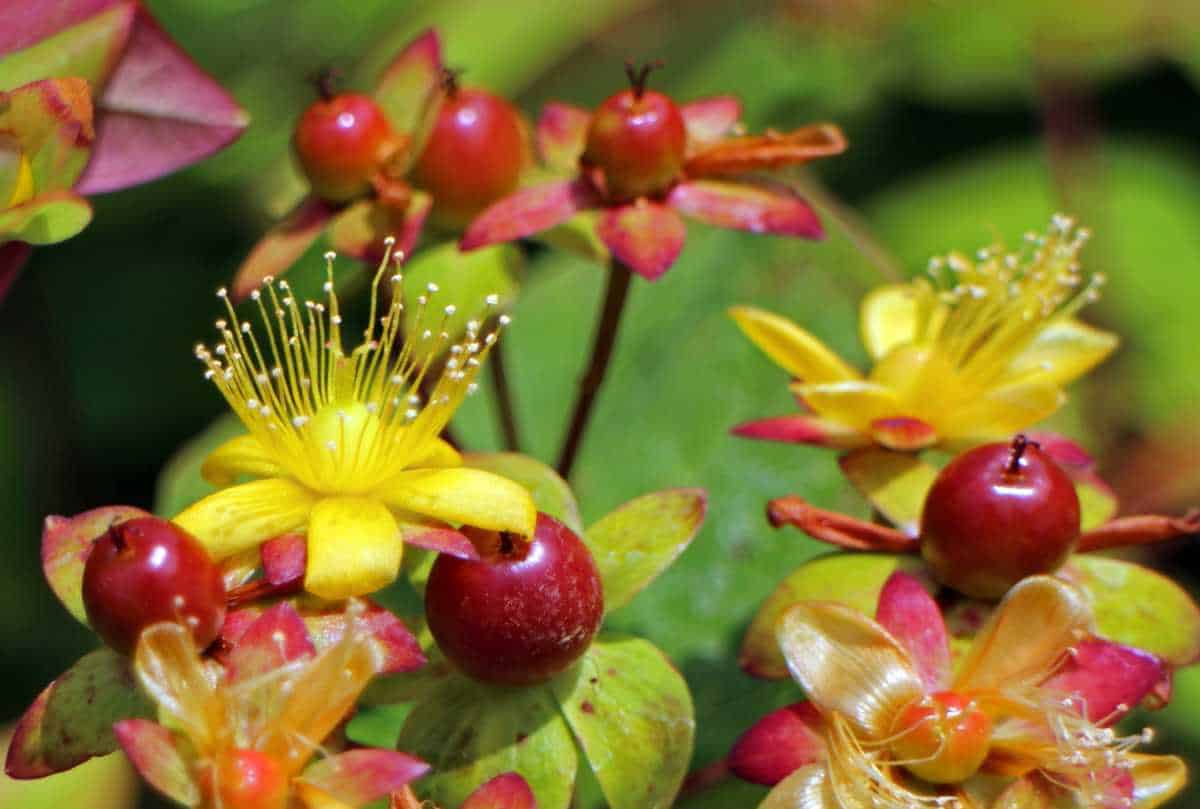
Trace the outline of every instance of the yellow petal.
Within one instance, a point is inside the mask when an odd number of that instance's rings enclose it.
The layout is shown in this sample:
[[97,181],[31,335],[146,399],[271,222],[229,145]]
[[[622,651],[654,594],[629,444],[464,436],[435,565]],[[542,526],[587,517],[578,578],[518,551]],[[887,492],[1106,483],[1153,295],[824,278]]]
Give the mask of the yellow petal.
[[870,425],[874,420],[903,416],[902,406],[896,394],[889,388],[870,382],[854,380],[821,384],[796,384],[791,386],[791,390],[822,418],[832,422],[849,426],[860,432],[867,432]]
[[392,582],[398,574],[403,547],[397,523],[390,511],[378,500],[356,497],[332,497],[321,499],[313,508],[308,522],[307,564],[304,587],[308,591],[326,600],[337,600],[373,592]]
[[247,475],[259,478],[281,477],[282,471],[272,456],[256,437],[249,435],[242,435],[225,442],[206,457],[201,468],[201,474],[204,479],[215,486],[222,487],[232,485],[239,476]]
[[408,466],[418,468],[433,468],[456,467],[462,465],[462,458],[459,452],[447,442],[439,438],[431,438],[420,453],[415,455],[412,460],[408,462]]
[[1134,782],[1134,792],[1132,809],[1156,809],[1178,793],[1187,783],[1188,777],[1186,763],[1175,756],[1138,754],[1127,754],[1127,758],[1133,761],[1133,767],[1130,773]]
[[763,802],[759,805],[759,809],[842,809],[828,783],[827,773],[824,765],[809,765],[794,772],[774,787]]
[[1075,319],[1062,319],[1052,323],[1042,330],[1032,344],[1014,358],[1009,369],[1010,373],[1025,380],[1060,385],[1065,385],[1084,374],[1105,359],[1119,345],[1119,338],[1114,334],[1093,328]]
[[1038,382],[1016,384],[996,389],[985,396],[945,413],[936,425],[944,438],[955,439],[984,440],[1011,436],[1052,415],[1065,402],[1065,395],[1057,385]]
[[469,525],[491,530],[512,532],[527,536],[533,533],[537,511],[529,492],[513,481],[482,470],[461,467],[444,469],[418,469],[401,473],[376,490],[375,495],[394,508],[451,523]]
[[916,331],[919,310],[918,291],[912,284],[893,284],[875,288],[863,299],[860,308],[860,323],[861,337],[870,356],[877,361],[896,347],[913,341]]
[[990,809],[1051,809],[1051,800],[1043,786],[1029,778],[1025,777],[1015,781],[998,795],[993,803],[989,803]]
[[315,499],[310,491],[287,478],[271,478],[243,484],[219,491],[195,503],[172,519],[176,523],[199,539],[214,558],[220,560],[250,549],[275,536],[302,528],[307,520]]
[[179,623],[158,623],[142,632],[134,655],[133,669],[140,683],[172,725],[185,731],[192,743],[203,749],[217,744],[232,729],[225,727],[229,719],[222,708],[225,702],[219,698],[211,679],[207,676],[190,632]]
[[748,338],[776,363],[798,379],[813,383],[834,382],[861,378],[859,372],[847,364],[810,333],[786,318],[752,307],[740,306],[729,309],[731,316]]
[[923,693],[922,681],[908,652],[878,624],[850,607],[832,602],[801,602],[782,616],[776,626],[777,637],[791,673],[804,689],[810,700],[824,713],[837,712],[852,722],[859,733],[874,739],[884,738],[890,731],[896,713]]
[[305,809],[356,809],[352,806],[339,800],[320,788],[301,780],[295,780],[292,785],[294,794],[302,803]]
[[1021,581],[1011,589],[980,631],[962,663],[956,678],[955,689],[1003,687],[1009,689],[1038,683],[1050,675],[1061,662],[1068,649],[1090,632],[1092,624],[1091,612],[1082,595],[1074,587],[1050,576],[1034,576]]

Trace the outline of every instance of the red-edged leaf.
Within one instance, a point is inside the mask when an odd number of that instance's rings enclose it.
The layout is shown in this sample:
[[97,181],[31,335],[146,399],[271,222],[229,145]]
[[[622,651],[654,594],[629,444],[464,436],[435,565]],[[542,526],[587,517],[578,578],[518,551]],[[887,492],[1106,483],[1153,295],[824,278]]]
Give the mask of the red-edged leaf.
[[87,511],[73,517],[49,516],[44,521],[41,545],[42,568],[48,584],[67,610],[82,623],[88,624],[82,598],[82,581],[84,567],[93,547],[93,541],[103,535],[112,525],[140,517],[149,516],[147,512],[131,506],[108,506]]
[[537,809],[535,797],[528,783],[522,776],[514,772],[508,772],[492,778],[477,789],[460,805],[459,809]]
[[[426,659],[418,641],[401,620],[388,610],[367,600],[367,611],[357,619],[379,645],[384,657],[381,674],[391,674],[411,671],[425,665]],[[338,642],[346,630],[347,615],[340,604],[325,611],[304,614],[304,618],[317,649],[321,651]]]
[[931,446],[938,441],[937,431],[933,426],[919,419],[908,417],[895,417],[873,420],[870,425],[871,434],[876,442],[887,449],[904,452],[920,450]]
[[43,691],[19,722],[6,762],[6,773],[15,778],[39,777],[71,768],[93,757],[113,752],[119,746],[112,730],[113,722],[130,718],[147,718],[154,715],[154,708],[136,687],[127,659],[105,647],[85,655]]
[[1061,434],[1046,432],[1032,432],[1027,434],[1028,438],[1038,444],[1041,450],[1052,457],[1059,465],[1068,470],[1092,470],[1095,465],[1095,459],[1083,446]]
[[268,278],[282,276],[306,252],[321,233],[335,211],[317,197],[307,197],[281,222],[269,230],[259,241],[235,273],[231,293],[235,301],[243,301]]
[[687,215],[714,226],[769,234],[817,239],[822,238],[823,229],[817,215],[810,205],[794,191],[782,185],[753,184],[698,180],[680,183],[668,194],[668,204]]
[[[86,80],[94,87],[101,87],[118,62],[128,40],[137,10],[137,3],[123,0],[119,4],[72,24],[50,32],[47,36],[3,57],[3,66],[0,70],[0,89],[8,89],[44,78],[70,76]],[[77,2],[69,5],[77,8],[86,4]]]
[[680,111],[686,127],[688,146],[693,151],[717,142],[726,137],[738,123],[742,113],[740,101],[732,96],[716,96],[695,101],[681,106]]
[[93,124],[93,101],[88,83],[78,77],[35,81],[0,95],[0,130],[16,140],[28,163],[32,184],[30,194],[35,200],[47,192],[62,191],[71,187],[87,164],[95,136]]
[[587,130],[591,116],[587,110],[561,102],[551,102],[544,106],[536,128],[536,144],[540,160],[550,169],[568,174],[574,174],[578,168],[578,161],[585,148]]
[[23,242],[12,241],[4,244],[0,244],[0,302],[3,301],[12,285],[15,281],[20,271],[32,252],[31,246]]
[[274,670],[294,660],[314,655],[316,650],[308,635],[308,629],[298,612],[289,604],[283,602],[271,607],[244,630],[225,659],[227,681],[231,683],[254,678]]
[[122,57],[105,84],[97,101],[97,138],[94,154],[77,186],[80,193],[89,194],[110,191],[155,179],[208,156],[237,138],[249,121],[234,99],[173,42],[146,10],[139,7],[134,27]]
[[119,721],[112,728],[120,745],[140,775],[153,787],[167,797],[186,806],[196,806],[201,798],[200,790],[193,779],[170,731],[154,722],[137,719]]
[[0,4],[0,56],[26,48],[113,6],[125,4],[129,0],[75,0],[71,3],[60,0],[23,0],[19,2]]
[[428,29],[407,45],[385,70],[372,95],[383,109],[395,131],[411,136],[405,169],[419,156],[433,124],[443,92],[442,85],[443,60],[440,40],[436,30]]
[[299,534],[286,534],[274,538],[263,544],[260,549],[264,580],[274,586],[286,586],[302,580],[306,569],[307,547],[306,536]]
[[1077,705],[1089,720],[1105,725],[1112,725],[1135,707],[1147,696],[1156,691],[1161,683],[1169,678],[1169,671],[1165,663],[1153,654],[1131,647],[1103,640],[1088,640],[1074,646],[1066,663],[1043,687],[1075,698]]
[[823,720],[815,706],[805,700],[774,711],[761,718],[735,742],[728,756],[729,769],[738,777],[753,783],[773,786],[799,768],[824,760],[826,753],[822,734]]
[[847,449],[863,446],[868,443],[864,436],[843,426],[808,415],[794,415],[763,419],[744,423],[731,428],[731,433],[741,437],[796,443],[800,443],[832,448]]
[[728,176],[775,169],[841,153],[847,146],[844,135],[835,124],[814,124],[786,133],[775,133],[726,139],[690,157],[685,164],[685,173],[691,177]]
[[600,206],[600,199],[592,186],[583,179],[566,181],[536,186],[518,191],[488,207],[469,225],[460,243],[461,249],[468,250],[527,237],[560,224],[581,211]]
[[911,654],[927,690],[933,692],[943,688],[950,671],[951,658],[947,628],[938,605],[918,578],[904,571],[897,571],[890,576],[881,592],[876,612],[876,621],[891,633]]
[[447,527],[430,526],[413,523],[400,524],[402,541],[407,544],[467,560],[476,560],[480,558],[478,551],[468,538],[459,532]]
[[402,752],[371,748],[352,750],[324,758],[309,766],[300,777],[301,781],[315,786],[323,792],[350,806],[358,806],[373,801],[401,788],[429,771],[430,766],[420,759]]
[[677,213],[664,205],[641,199],[634,203],[604,210],[597,224],[597,233],[614,257],[648,280],[654,281],[666,272],[674,263],[682,250],[686,237],[686,226]]
[[386,251],[385,239],[390,236],[396,240],[394,249],[406,255],[412,254],[432,204],[432,197],[421,192],[415,192],[406,208],[402,210],[370,200],[356,202],[335,216],[329,230],[329,238],[334,251],[368,263],[379,263]]

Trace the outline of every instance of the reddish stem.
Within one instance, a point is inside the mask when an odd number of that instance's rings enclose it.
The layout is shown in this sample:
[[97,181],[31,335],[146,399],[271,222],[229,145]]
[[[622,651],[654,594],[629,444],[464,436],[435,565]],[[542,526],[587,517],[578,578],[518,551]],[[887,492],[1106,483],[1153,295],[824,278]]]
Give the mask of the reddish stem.
[[726,780],[730,774],[727,759],[723,757],[688,773],[683,783],[675,803],[681,803],[718,786]]
[[645,91],[649,75],[655,70],[663,68],[664,64],[661,60],[645,63],[638,67],[630,60],[625,61],[625,72],[635,99],[641,99]]
[[792,525],[815,539],[850,550],[911,553],[918,553],[919,541],[898,530],[836,512],[816,508],[797,496],[786,496],[769,501],[767,511],[768,519],[772,526]]
[[504,360],[503,342],[493,348],[489,358],[489,363],[498,409],[499,419],[505,450],[515,452],[519,451],[520,440],[515,411],[513,392],[510,385]]
[[1117,518],[1082,534],[1077,548],[1079,552],[1095,551],[1118,547],[1149,544],[1171,540],[1187,535],[1200,533],[1200,509],[1193,509],[1180,518],[1161,515],[1140,515]]

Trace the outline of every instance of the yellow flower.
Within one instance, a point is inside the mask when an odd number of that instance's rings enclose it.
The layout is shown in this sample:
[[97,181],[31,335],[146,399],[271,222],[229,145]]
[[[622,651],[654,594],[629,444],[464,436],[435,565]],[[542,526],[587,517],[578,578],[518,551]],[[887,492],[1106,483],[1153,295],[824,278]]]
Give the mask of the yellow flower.
[[734,428],[739,435],[848,448],[876,443],[895,450],[917,450],[935,445],[964,446],[1013,434],[1053,414],[1064,402],[1063,386],[1093,368],[1117,347],[1117,336],[1085,325],[1073,317],[1082,306],[1098,297],[1101,275],[1085,276],[1076,261],[1089,233],[1059,214],[1044,235],[1028,234],[1023,249],[1009,253],[999,247],[981,249],[974,260],[957,253],[931,261],[928,278],[880,287],[865,297],[861,307],[861,337],[875,364],[866,377],[838,357],[811,334],[785,318],[751,307],[735,307],[730,313],[748,338],[797,380],[791,388],[812,413],[753,422]]
[[[340,311],[333,287],[331,254],[325,303],[297,303],[285,281],[268,281],[251,295],[260,310],[262,334],[240,321],[222,288],[229,319],[216,322],[222,339],[212,350],[202,345],[195,350],[211,379],[250,432],[215,449],[201,470],[208,481],[225,488],[194,504],[173,519],[200,540],[217,560],[238,556],[283,533],[303,531],[307,534],[306,590],[329,600],[369,593],[390,583],[399,574],[403,530],[413,523],[435,521],[528,535],[533,531],[537,511],[526,489],[496,474],[463,467],[459,454],[439,436],[466,395],[475,389],[474,379],[498,335],[472,319],[460,340],[452,340],[445,329],[456,308],[434,306],[435,284],[415,301],[416,311],[406,313],[401,274],[390,275],[390,305],[378,318],[379,286],[391,261],[385,257],[372,287],[370,314],[362,342],[347,354],[343,349]],[[260,479],[232,486],[242,475]],[[434,371],[437,356],[447,357],[440,371]],[[401,336],[407,313],[409,335]]]

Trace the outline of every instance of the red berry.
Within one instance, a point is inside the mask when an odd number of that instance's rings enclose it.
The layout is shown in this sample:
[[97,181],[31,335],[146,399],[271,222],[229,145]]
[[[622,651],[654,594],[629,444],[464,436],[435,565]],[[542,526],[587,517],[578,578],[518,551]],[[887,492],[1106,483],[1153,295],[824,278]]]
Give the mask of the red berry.
[[942,470],[925,499],[920,534],[921,552],[939,580],[968,595],[980,598],[998,598],[1023,577],[1055,571],[1074,549],[1080,534],[1080,504],[1070,477],[1036,444],[1019,435],[1011,444],[997,443],[981,446],[960,455]]
[[545,514],[539,514],[534,535],[529,539],[466,528],[483,557],[476,562],[442,554],[434,564],[426,587],[425,602],[428,625],[442,652],[468,675],[480,680],[515,685],[542,682],[570,666],[587,649],[600,624],[603,613],[602,585],[595,563],[583,542],[567,527]]
[[385,114],[375,101],[365,95],[348,93],[317,100],[306,109],[296,126],[293,136],[293,148],[315,194],[329,202],[345,202],[368,192],[371,188],[370,178],[394,150],[396,142]]
[[983,763],[989,751],[993,725],[991,720],[969,696],[953,692],[940,692],[911,703],[900,712],[892,729],[891,750],[896,759],[905,763],[905,767],[919,777],[933,783],[959,783],[974,775]]
[[516,190],[527,150],[525,131],[519,114],[513,106],[497,96],[480,89],[460,89],[451,84],[446,98],[440,108],[427,144],[414,168],[414,183],[433,195],[433,217],[449,227],[463,227],[485,207]]
[[199,648],[204,648],[216,638],[224,621],[226,594],[221,572],[198,541],[173,523],[154,517],[143,517],[116,524],[95,542],[85,565],[82,586],[83,601],[91,626],[111,648],[124,654],[132,653],[142,629],[159,622],[174,621],[188,625]]
[[212,790],[219,799],[213,803],[226,809],[284,809],[288,796],[288,778],[282,765],[273,758],[259,751],[251,749],[235,749],[224,754],[218,759],[213,776]]
[[682,114],[673,100],[661,93],[643,89],[649,69],[648,65],[639,72],[629,71],[633,87],[610,96],[593,113],[588,129],[583,161],[601,172],[606,193],[614,200],[620,201],[666,192],[681,175],[686,150],[686,131]]

